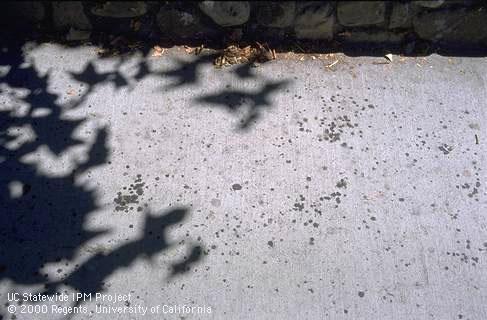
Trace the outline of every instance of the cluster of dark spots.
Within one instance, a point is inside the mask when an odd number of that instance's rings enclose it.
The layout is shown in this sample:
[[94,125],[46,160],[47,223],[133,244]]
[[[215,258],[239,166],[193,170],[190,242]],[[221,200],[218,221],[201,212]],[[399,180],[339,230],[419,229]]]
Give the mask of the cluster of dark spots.
[[[476,266],[479,262],[479,258],[474,256],[469,256],[465,253],[453,252],[446,252],[447,257],[448,256],[457,257],[461,260],[460,261],[465,263],[466,264],[471,263],[472,266]],[[469,250],[470,246],[470,242],[468,242],[467,247],[468,245],[468,249],[466,250]]]
[[318,199],[321,201],[329,201],[334,200],[336,203],[335,207],[336,209],[341,202],[341,198],[339,197],[343,196],[346,197],[346,194],[343,194],[340,192],[338,190],[327,195],[322,196]]
[[315,222],[311,219],[308,220],[303,223],[304,226],[308,226],[309,225],[315,227],[313,228],[317,228],[319,227],[319,223]]
[[[325,97],[321,96],[321,101],[323,105],[321,108],[322,114],[313,116],[312,118],[302,118],[296,121],[299,127],[298,131],[308,133],[312,132],[311,126],[313,126],[312,120],[315,121],[319,128],[323,128],[318,133],[316,137],[319,142],[326,141],[333,143],[342,139],[342,135],[346,133],[352,136],[358,135],[361,138],[363,138],[363,131],[358,128],[359,124],[351,120],[353,117],[358,118],[363,114],[365,110],[371,109],[375,109],[377,106],[370,103],[368,99],[364,99],[365,103],[364,105],[360,105],[355,101],[353,97],[344,97],[339,94],[330,96],[330,102]],[[348,112],[352,111],[354,113],[336,115],[337,112]],[[335,113],[336,117],[330,117],[327,113]],[[354,147],[348,147],[346,143],[341,145],[350,149]]]
[[479,193],[479,189],[481,185],[479,177],[478,179],[477,177],[475,183],[470,183],[466,182],[460,185],[456,185],[457,190],[458,189],[469,190],[468,194],[466,195],[470,198],[474,198],[475,195],[476,196],[474,200],[479,201],[478,197]]
[[[478,194],[478,190],[477,187],[473,187],[472,192],[468,193],[467,196],[471,198],[475,195]],[[480,182],[477,182],[476,186],[478,183],[478,186],[480,186]]]
[[299,195],[299,200],[296,200],[296,201],[293,206],[293,210],[298,211],[303,211],[304,207],[304,205],[305,197],[303,195]]
[[347,187],[347,183],[345,179],[341,179],[337,182],[336,187],[339,188],[345,188]]
[[304,203],[300,203],[296,202],[295,204],[294,202],[294,210],[302,211],[304,208]]
[[[373,215],[373,211],[369,208],[366,209],[367,213],[367,219],[364,217],[362,220],[362,226],[357,226],[357,230],[362,230],[362,228],[369,229],[371,229],[371,226],[368,224],[371,223],[372,227],[378,227],[378,225],[376,225],[373,223],[377,221],[377,217]],[[381,232],[381,230],[377,229],[376,229],[372,231],[375,232],[373,233],[380,234]],[[386,252],[391,250],[391,247],[386,247],[385,250]]]
[[[144,193],[144,188],[148,188],[142,180],[142,178],[139,173],[133,183],[128,186],[130,187],[123,187],[123,191],[117,192],[117,197],[113,200],[115,204],[115,210],[119,212],[121,211],[128,212],[133,210],[135,206],[139,204],[139,199]],[[143,211],[143,206],[137,206],[137,211],[139,212]],[[147,207],[147,204],[144,205]]]
[[[316,200],[307,202],[305,197],[301,194],[298,199],[295,200],[291,209],[292,211],[300,213],[299,220],[305,226],[310,226],[314,228],[319,228],[320,223],[314,220],[324,215],[323,213],[325,202],[333,201],[334,205],[334,208],[338,208],[338,205],[342,202],[341,197],[346,197],[346,195],[338,190],[321,196]],[[342,178],[336,183],[336,187],[340,189],[346,189],[348,185],[347,178]],[[292,223],[296,224],[298,220],[294,216],[291,220]]]
[[[324,140],[332,143],[341,140],[341,134],[344,133],[345,128],[354,128],[359,125],[356,123],[352,123],[350,118],[346,115],[336,117],[326,125],[327,126],[324,130],[322,135],[317,138],[320,142]],[[321,126],[325,125],[323,121],[320,125]]]
[[139,203],[137,195],[123,195],[122,192],[117,192],[117,196],[118,197],[114,198],[114,203],[117,204],[115,208],[116,211],[123,211],[128,212],[128,210],[132,210],[134,208],[129,205],[137,204]]
[[143,189],[146,183],[142,182],[141,176],[142,175],[138,174],[136,179],[132,185],[131,183],[129,190],[132,189],[136,192],[137,195],[143,195],[144,190]]

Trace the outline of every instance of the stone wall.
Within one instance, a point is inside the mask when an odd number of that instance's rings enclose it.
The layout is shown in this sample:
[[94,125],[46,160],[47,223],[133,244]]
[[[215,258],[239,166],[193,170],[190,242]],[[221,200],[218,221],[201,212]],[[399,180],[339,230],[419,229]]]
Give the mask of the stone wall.
[[68,40],[81,40],[94,32],[125,33],[140,37],[182,39],[218,39],[277,40],[292,39],[337,40],[343,43],[377,43],[400,44],[415,38],[446,45],[487,47],[487,2],[482,0],[435,0],[433,1],[303,1],[229,1],[225,2],[211,1],[172,1],[96,2],[83,1],[55,2],[8,2],[6,12],[10,22],[17,22],[17,27],[26,25],[50,28],[64,33]]

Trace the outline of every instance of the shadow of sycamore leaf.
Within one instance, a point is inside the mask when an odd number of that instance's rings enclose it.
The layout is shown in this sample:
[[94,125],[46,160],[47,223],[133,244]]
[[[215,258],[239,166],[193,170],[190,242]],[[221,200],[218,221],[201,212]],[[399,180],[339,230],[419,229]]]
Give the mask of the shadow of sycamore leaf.
[[69,72],[72,78],[79,82],[87,85],[89,89],[89,93],[91,88],[99,84],[106,83],[112,83],[116,89],[120,89],[129,85],[129,83],[125,77],[118,71],[102,72],[97,71],[94,66],[93,62],[89,62],[85,68],[85,69],[78,73],[73,72]]
[[88,169],[105,164],[108,161],[109,151],[107,144],[108,128],[104,127],[98,130],[94,143],[91,146],[87,154],[87,160],[81,163],[79,163],[77,169],[76,167],[76,172],[81,173]]
[[237,112],[241,108],[247,106],[249,109],[246,116],[240,121],[239,129],[247,129],[252,121],[257,119],[260,115],[260,110],[265,107],[272,107],[271,95],[275,93],[275,92],[284,88],[289,84],[289,80],[283,80],[281,81],[271,82],[266,84],[258,91],[249,93],[237,90],[231,90],[225,89],[219,93],[207,95],[196,98],[196,101],[200,103],[224,107],[224,108],[233,113]]
[[[133,240],[107,253],[99,253],[94,255],[81,265],[63,281],[50,283],[47,287],[48,289],[47,294],[52,294],[62,283],[84,293],[94,293],[102,291],[104,286],[105,280],[116,270],[123,267],[129,267],[140,258],[152,259],[157,254],[171,247],[176,244],[168,241],[168,229],[173,226],[183,222],[189,211],[184,208],[175,208],[162,215],[156,215],[149,212],[146,214],[143,232],[138,239]],[[195,263],[201,259],[201,254],[192,254],[187,263]]]
[[188,257],[184,257],[182,261],[175,263],[171,265],[171,272],[169,276],[169,278],[173,278],[174,276],[186,273],[190,270],[192,265],[196,263],[201,259],[202,253],[203,250],[201,246],[193,246],[190,253]]
[[181,86],[186,85],[197,85],[200,81],[200,69],[204,64],[208,64],[212,63],[217,56],[216,54],[210,54],[208,55],[202,55],[195,59],[189,62],[178,59],[175,60],[178,65],[179,66],[174,69],[160,73],[161,76],[172,78],[174,82],[166,87],[168,89],[174,89]]

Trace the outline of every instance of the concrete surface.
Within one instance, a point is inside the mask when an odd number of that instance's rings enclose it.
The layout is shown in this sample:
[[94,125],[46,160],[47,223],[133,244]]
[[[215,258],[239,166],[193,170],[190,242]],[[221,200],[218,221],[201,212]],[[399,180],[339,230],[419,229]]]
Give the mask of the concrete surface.
[[[151,74],[138,81],[134,79],[140,57],[97,59],[94,47],[65,49],[53,44],[43,44],[28,54],[41,74],[51,71],[49,91],[58,93],[66,107],[88,88],[69,73],[80,74],[91,60],[99,73],[120,69],[130,84],[119,88],[107,83],[95,85],[78,108],[64,111],[63,118],[88,118],[75,134],[83,141],[93,141],[94,129],[106,126],[110,161],[80,176],[76,182],[96,189],[97,209],[90,213],[85,225],[86,230],[110,229],[109,233],[96,237],[80,248],[66,270],[100,252],[110,252],[141,234],[146,211],[122,202],[131,184],[141,183],[137,200],[159,214],[175,207],[189,208],[187,219],[171,227],[167,237],[173,246],[146,259],[141,257],[109,274],[103,287],[102,294],[132,294],[130,303],[86,301],[87,314],[73,314],[73,319],[487,319],[487,199],[484,184],[486,180],[487,58],[451,58],[434,55],[423,58],[395,58],[389,65],[381,57],[340,57],[337,64],[325,67],[335,60],[275,61],[242,72],[234,67],[216,71],[210,62],[187,68],[179,86],[174,71],[179,65],[177,60],[190,61],[192,57],[174,49],[158,58],[148,58]],[[87,146],[74,147],[57,157],[45,150],[34,151],[27,161],[35,162],[39,171],[49,176],[65,176],[84,155]],[[96,310],[101,306],[151,307],[164,304],[209,307],[212,313],[103,314]],[[202,247],[205,254],[186,273],[170,277],[168,266],[186,256],[194,243]],[[1,301],[7,320],[6,303],[7,292],[37,292],[41,286],[19,285],[6,278],[0,285]],[[17,319],[61,319],[64,315],[53,313],[50,302],[48,314],[16,314]],[[239,125],[253,104],[257,106],[248,126]],[[47,264],[44,270],[55,278],[60,262]],[[73,306],[72,300],[58,305]]]

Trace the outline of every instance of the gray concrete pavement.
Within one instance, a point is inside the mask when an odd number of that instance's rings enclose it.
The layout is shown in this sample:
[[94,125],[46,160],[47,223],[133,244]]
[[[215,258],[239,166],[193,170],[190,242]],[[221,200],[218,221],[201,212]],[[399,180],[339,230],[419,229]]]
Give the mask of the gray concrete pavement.
[[[274,61],[246,70],[233,67],[216,71],[211,63],[177,64],[177,60],[189,61],[194,58],[174,49],[158,58],[149,58],[150,73],[136,81],[140,57],[97,59],[94,47],[65,49],[53,44],[45,44],[28,53],[39,73],[50,72],[49,91],[59,94],[61,105],[70,106],[91,89],[77,108],[62,111],[65,119],[87,119],[74,133],[84,144],[67,149],[59,156],[42,147],[21,161],[34,163],[38,171],[50,177],[64,176],[83,161],[98,129],[106,127],[109,157],[105,163],[76,177],[75,183],[96,190],[96,208],[90,212],[83,226],[85,230],[111,230],[79,246],[71,260],[46,264],[43,269],[55,282],[101,252],[107,254],[142,236],[148,210],[160,216],[176,207],[187,208],[187,215],[167,229],[166,238],[171,245],[150,254],[150,260],[141,256],[122,262],[103,278],[102,294],[131,294],[130,302],[85,301],[87,314],[72,314],[76,319],[487,319],[487,239],[486,154],[487,58],[432,57],[395,59],[392,64],[376,64],[383,58],[337,56],[339,62],[327,69],[332,60]],[[117,88],[109,78],[90,86],[83,73],[91,60],[97,73],[119,70],[129,82]],[[2,306],[9,292],[38,292],[40,285],[19,284],[7,278],[0,283]],[[149,312],[158,305],[184,305],[211,308],[211,313],[191,313]],[[49,302],[47,314],[21,314],[17,307],[16,319],[58,319],[64,316],[53,313]],[[145,316],[131,308],[109,315],[100,311],[101,305],[121,307],[148,307]],[[91,282],[89,274],[103,273],[103,262],[88,271],[81,282]],[[147,249],[148,243],[142,241],[133,247],[124,247],[129,254]],[[176,264],[193,253],[195,258],[179,269]],[[4,103],[1,108],[12,108],[12,104]],[[173,72],[183,64],[185,71]],[[73,291],[62,285],[59,290]],[[71,301],[59,305],[74,305]]]

